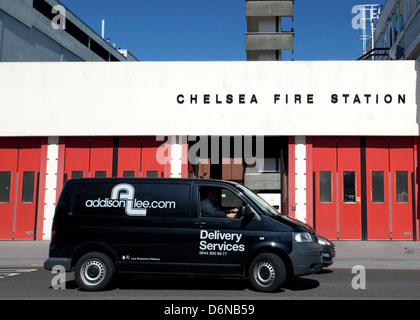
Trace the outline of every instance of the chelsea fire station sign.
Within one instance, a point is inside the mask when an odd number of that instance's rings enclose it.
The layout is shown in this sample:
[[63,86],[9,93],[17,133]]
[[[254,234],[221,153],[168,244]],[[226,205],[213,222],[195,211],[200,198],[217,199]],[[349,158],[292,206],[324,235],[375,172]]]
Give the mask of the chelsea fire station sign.
[[[193,104],[232,104],[236,102],[238,104],[258,104],[258,99],[256,94],[240,94],[237,96],[230,94],[223,95],[217,94],[212,95],[208,94],[188,94],[190,95],[179,94],[177,97],[178,104],[182,104],[186,103]],[[341,103],[364,104],[371,104],[369,103],[377,104],[382,103],[389,104],[393,103],[401,104],[405,104],[406,98],[406,94],[399,94],[395,97],[391,94],[387,94],[383,95],[366,93],[362,94],[356,94],[352,95],[347,93],[340,94],[334,93],[330,95],[330,102],[333,104]],[[273,97],[273,104],[314,104],[314,94],[279,94],[277,93],[272,95]]]
[[107,135],[114,136],[135,135],[225,135],[229,136],[258,135],[283,135],[287,136],[308,135],[391,135],[419,136],[419,120],[420,80],[419,75],[420,61],[327,61],[297,62],[133,62],[111,63],[92,62],[50,63],[0,63],[0,103],[2,115],[0,119],[0,136],[84,136]]

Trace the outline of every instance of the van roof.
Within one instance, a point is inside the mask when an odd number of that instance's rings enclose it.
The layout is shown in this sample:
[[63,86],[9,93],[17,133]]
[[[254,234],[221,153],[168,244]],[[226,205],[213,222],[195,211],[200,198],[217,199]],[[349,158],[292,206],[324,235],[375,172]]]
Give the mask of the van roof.
[[136,182],[158,182],[173,183],[177,183],[181,182],[188,183],[196,182],[203,183],[227,183],[233,185],[238,185],[239,183],[232,181],[213,179],[189,178],[153,178],[141,177],[135,178],[111,177],[109,178],[88,178],[72,179],[66,180],[72,183],[83,182],[97,182],[108,183],[125,181]]

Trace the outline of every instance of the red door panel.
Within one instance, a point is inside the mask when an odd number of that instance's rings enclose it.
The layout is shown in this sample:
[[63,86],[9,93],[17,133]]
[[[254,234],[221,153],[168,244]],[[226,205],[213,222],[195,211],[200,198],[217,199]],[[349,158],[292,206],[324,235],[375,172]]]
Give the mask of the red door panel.
[[391,209],[392,216],[391,221],[392,239],[411,240],[413,239],[412,193],[412,183],[413,161],[413,151],[414,141],[412,137],[392,137],[390,140],[390,162],[392,202]]
[[155,136],[148,136],[142,138],[142,142],[141,163],[142,161],[141,168],[141,177],[164,177],[165,165],[158,162],[157,157],[157,151],[160,146],[165,142],[161,141],[157,141]]
[[119,137],[118,164],[118,177],[140,177],[141,153],[141,145],[142,141],[141,137]]
[[112,177],[112,170],[113,148],[113,137],[91,137],[91,145],[90,168],[90,177]]
[[18,155],[18,138],[0,138],[0,189],[0,239],[12,239],[13,235],[13,227],[14,213],[15,199],[16,179],[16,175]]
[[64,171],[67,179],[88,177],[89,173],[90,151],[90,137],[68,137],[65,141],[65,160]]
[[337,158],[338,168],[338,208],[339,212],[338,217],[338,226],[339,239],[361,239],[362,235],[361,230],[361,184],[360,161],[360,137],[340,137],[338,140]]
[[18,169],[18,180],[16,199],[15,198],[16,205],[14,239],[34,239],[34,231],[37,201],[38,175],[40,170],[41,150],[41,138],[20,138]]
[[337,227],[336,180],[336,137],[313,137],[313,149],[312,153],[313,165],[313,169],[315,173],[315,201],[316,211],[315,224],[316,232],[321,235],[331,239],[337,238]]
[[368,240],[382,240],[390,238],[390,214],[389,191],[389,158],[388,137],[366,137],[366,169],[367,209],[367,236]]

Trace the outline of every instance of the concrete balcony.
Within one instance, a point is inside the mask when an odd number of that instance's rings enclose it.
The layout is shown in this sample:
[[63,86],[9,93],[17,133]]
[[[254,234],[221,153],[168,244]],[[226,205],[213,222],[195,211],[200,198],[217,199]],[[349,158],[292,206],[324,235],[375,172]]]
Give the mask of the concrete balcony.
[[261,17],[265,16],[276,17],[274,16],[281,17],[289,17],[293,16],[293,7],[294,1],[279,0],[277,1],[252,1],[246,1],[246,17]]
[[279,50],[293,50],[294,38],[294,32],[264,33],[257,32],[259,33],[247,33],[245,37],[245,43],[246,51],[256,51]]
[[251,174],[245,173],[244,178],[244,185],[253,190],[267,190],[265,191],[274,190],[281,190],[281,173],[275,172],[277,173],[263,173],[257,174],[253,173]]

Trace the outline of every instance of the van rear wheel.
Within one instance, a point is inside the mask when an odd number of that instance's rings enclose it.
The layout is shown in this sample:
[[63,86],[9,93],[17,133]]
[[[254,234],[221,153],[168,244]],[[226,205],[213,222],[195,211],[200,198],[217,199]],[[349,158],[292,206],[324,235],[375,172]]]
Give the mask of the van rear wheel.
[[266,292],[273,292],[279,289],[282,284],[286,281],[287,275],[286,268],[284,263],[282,259],[277,255],[270,253],[264,253],[257,256],[253,261],[250,266],[249,271],[250,280],[254,288],[259,291]]
[[75,279],[77,283],[83,290],[92,291],[96,291],[101,290],[108,286],[113,276],[115,269],[114,265],[111,259],[106,255],[100,252],[91,252],[82,256],[77,262],[75,268]]

